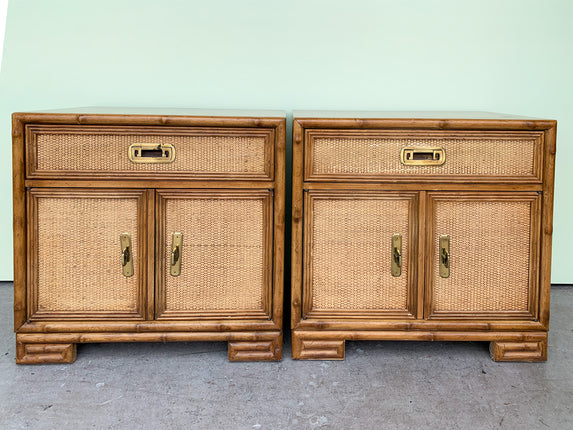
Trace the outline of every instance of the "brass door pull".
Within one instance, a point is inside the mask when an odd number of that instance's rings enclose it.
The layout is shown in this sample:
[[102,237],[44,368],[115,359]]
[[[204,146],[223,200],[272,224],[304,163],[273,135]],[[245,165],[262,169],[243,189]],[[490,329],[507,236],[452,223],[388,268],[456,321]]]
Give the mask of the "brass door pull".
[[448,235],[441,235],[439,239],[440,255],[439,257],[440,261],[439,272],[441,277],[446,278],[450,277],[450,239]]
[[182,240],[182,233],[177,232],[172,234],[171,262],[170,260],[171,265],[170,272],[172,276],[179,276],[181,273],[181,262]]
[[402,148],[400,155],[401,163],[405,165],[423,165],[421,166],[435,165],[435,166],[444,164],[446,160],[445,150],[442,148],[409,147],[408,147],[406,148]]
[[176,157],[175,147],[171,144],[167,143],[163,144],[147,143],[135,143],[129,146],[128,153],[129,160],[135,163],[172,163]]
[[126,277],[130,277],[134,275],[133,264],[133,258],[131,250],[131,237],[129,233],[123,233],[120,235],[121,255],[121,262],[123,275]]
[[392,276],[397,277],[401,276],[402,260],[402,238],[401,234],[394,234],[392,237],[392,251],[391,272]]

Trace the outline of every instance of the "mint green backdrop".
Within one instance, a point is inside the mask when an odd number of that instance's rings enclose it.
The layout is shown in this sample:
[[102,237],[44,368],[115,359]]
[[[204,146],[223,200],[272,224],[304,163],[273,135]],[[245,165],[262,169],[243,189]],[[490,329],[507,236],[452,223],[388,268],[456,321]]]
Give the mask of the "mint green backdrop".
[[554,234],[553,283],[573,283],[573,203],[571,199],[573,182],[573,55],[573,0],[488,0],[470,1],[448,0],[356,0],[352,1],[298,0],[285,1],[263,0],[96,0],[10,0],[8,10],[5,45],[0,81],[0,193],[3,209],[0,213],[0,280],[12,280],[10,116],[11,112],[77,106],[115,106],[286,109],[423,110],[485,110],[555,119],[559,121]]

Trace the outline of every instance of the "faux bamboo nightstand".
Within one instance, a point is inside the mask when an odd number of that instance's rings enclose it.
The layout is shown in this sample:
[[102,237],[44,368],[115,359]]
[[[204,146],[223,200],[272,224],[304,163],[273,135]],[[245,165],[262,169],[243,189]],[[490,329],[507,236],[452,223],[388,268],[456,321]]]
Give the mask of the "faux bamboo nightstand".
[[550,271],[556,121],[478,112],[294,112],[293,145],[292,303],[293,357],[297,359],[344,359],[344,340],[446,340],[489,341],[494,361],[546,361],[549,318]]
[[17,113],[13,115],[14,219],[15,255],[15,323],[18,363],[74,362],[77,343],[217,340],[229,342],[229,360],[280,360],[282,351],[285,129],[284,112],[117,109],[90,108],[38,113]]

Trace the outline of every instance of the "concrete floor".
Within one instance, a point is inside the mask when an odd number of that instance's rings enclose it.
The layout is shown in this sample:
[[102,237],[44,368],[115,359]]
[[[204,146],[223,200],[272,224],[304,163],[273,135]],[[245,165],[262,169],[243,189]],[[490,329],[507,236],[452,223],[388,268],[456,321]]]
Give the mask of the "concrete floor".
[[283,361],[276,363],[228,363],[226,343],[114,344],[78,345],[78,360],[72,365],[18,366],[14,364],[15,351],[12,324],[12,284],[0,284],[0,429],[350,429],[573,429],[573,354],[573,287],[554,287],[552,291],[552,310],[549,343],[549,361],[545,363],[496,363],[490,360],[487,343],[417,342],[348,342],[345,362],[295,362],[290,357],[290,343],[286,341]]

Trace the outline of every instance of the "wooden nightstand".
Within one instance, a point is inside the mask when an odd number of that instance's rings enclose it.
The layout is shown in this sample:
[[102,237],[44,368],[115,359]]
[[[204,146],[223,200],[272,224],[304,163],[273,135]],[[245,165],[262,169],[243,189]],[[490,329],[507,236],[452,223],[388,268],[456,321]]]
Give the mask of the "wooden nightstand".
[[344,340],[466,340],[490,342],[493,360],[542,361],[547,359],[553,195],[556,121],[476,112],[294,112],[293,145],[292,307],[293,357],[299,359],[344,359]]
[[13,117],[14,220],[15,254],[15,323],[18,363],[74,362],[77,343],[217,340],[229,342],[229,360],[280,360],[282,349],[284,217],[285,116],[283,112],[100,109],[96,108],[38,113],[15,113]]

